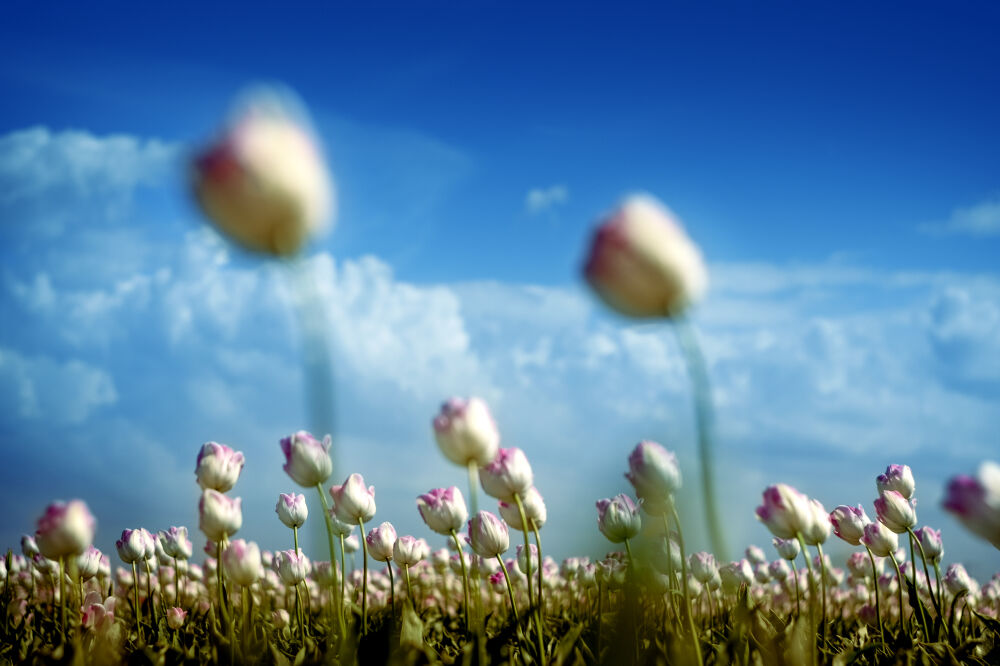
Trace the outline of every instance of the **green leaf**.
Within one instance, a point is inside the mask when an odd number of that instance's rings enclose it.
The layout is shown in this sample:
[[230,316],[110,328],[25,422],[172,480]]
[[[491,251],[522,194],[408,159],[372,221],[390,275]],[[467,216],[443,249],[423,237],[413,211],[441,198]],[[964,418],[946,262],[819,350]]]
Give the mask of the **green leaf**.
[[306,649],[304,645],[295,656],[294,666],[300,666],[304,663],[306,655]]
[[404,604],[400,632],[400,644],[404,645],[423,646],[423,639],[424,625],[420,618],[413,609],[410,604]]
[[573,649],[583,629],[583,623],[577,625],[568,632],[560,639],[555,652],[555,656],[554,665],[560,666],[568,660],[573,652]]
[[282,652],[278,650],[276,646],[272,644],[270,647],[271,651],[274,661],[275,666],[291,666],[290,662],[286,656]]

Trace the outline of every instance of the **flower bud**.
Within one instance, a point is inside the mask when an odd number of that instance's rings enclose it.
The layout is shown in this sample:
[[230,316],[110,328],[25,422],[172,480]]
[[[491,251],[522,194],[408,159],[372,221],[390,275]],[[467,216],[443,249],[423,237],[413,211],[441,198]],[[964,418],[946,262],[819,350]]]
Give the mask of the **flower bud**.
[[962,475],[952,478],[947,487],[943,507],[958,517],[964,526],[971,531],[1000,549],[1000,465],[992,461],[985,461],[980,466],[976,477]]
[[829,515],[821,503],[815,499],[809,499],[808,504],[810,518],[808,522],[804,527],[802,534],[804,541],[809,545],[815,545],[825,543],[829,536],[831,531],[831,526]]
[[954,596],[962,592],[972,594],[977,590],[978,585],[967,572],[963,565],[959,563],[948,565],[944,579],[944,583],[949,592]]
[[238,585],[246,587],[252,585],[263,577],[264,573],[260,550],[257,544],[253,542],[248,542],[242,539],[237,539],[232,541],[222,554],[222,564],[226,576]]
[[940,563],[943,553],[943,546],[940,530],[935,530],[927,526],[925,526],[913,531],[919,541],[924,555],[929,563]]
[[276,513],[283,524],[290,528],[294,528],[301,527],[307,519],[308,513],[308,509],[304,495],[292,493],[290,494],[280,493],[276,508]]
[[767,558],[762,549],[754,545],[751,545],[746,548],[745,553],[746,559],[754,566],[767,562]]
[[242,526],[241,498],[230,498],[215,490],[205,489],[199,502],[199,529],[210,539],[217,542],[236,533]]
[[272,621],[276,629],[280,630],[287,626],[290,622],[290,613],[285,609],[279,609],[272,612]]
[[533,474],[530,464],[522,450],[515,448],[499,449],[494,459],[488,464],[480,468],[479,473],[481,483],[484,490],[488,495],[509,503],[513,502],[515,494],[523,497],[532,486]]
[[82,581],[86,581],[98,575],[100,570],[102,554],[100,550],[91,545],[82,554],[77,557],[77,565],[79,576]]
[[869,522],[864,529],[864,534],[861,538],[861,543],[867,546],[875,556],[882,557],[887,557],[898,548],[898,538],[895,532],[886,527],[882,522]]
[[476,554],[484,558],[494,558],[507,551],[509,547],[509,533],[507,525],[495,515],[486,511],[481,511],[469,521],[468,528],[469,535],[466,540]]
[[400,566],[412,566],[425,559],[428,555],[430,551],[430,546],[424,539],[411,536],[403,536],[397,538],[393,547],[393,560]]
[[96,528],[96,521],[83,500],[73,500],[67,503],[56,501],[47,507],[44,515],[39,519],[35,539],[39,552],[47,558],[58,560],[67,555],[80,555],[91,545]]
[[368,548],[368,553],[375,561],[388,562],[392,559],[394,546],[397,539],[397,534],[395,529],[391,523],[384,521],[381,525],[369,531],[366,537],[366,541]]
[[[533,485],[521,498],[525,517],[529,524],[528,529],[540,529],[547,520],[547,510],[543,498]],[[517,504],[499,501],[499,512],[501,516],[509,526],[517,530],[524,530]]]
[[120,558],[126,564],[141,563],[147,559],[147,543],[143,533],[146,531],[142,528],[136,529],[124,529],[120,538],[116,542],[116,547]]
[[294,255],[310,237],[324,228],[333,207],[333,187],[318,144],[302,121],[296,121],[290,101],[271,94],[254,96],[216,142],[198,155],[193,164],[193,191],[203,211],[223,232],[248,249],[280,255]]
[[814,521],[813,510],[807,497],[795,489],[785,484],[778,484],[768,487],[763,494],[763,504],[756,509],[757,518],[771,531],[774,536],[784,539],[795,539],[799,533],[804,535],[806,530]]
[[676,456],[656,442],[642,441],[635,447],[628,459],[630,471],[624,475],[634,487],[638,498],[656,504],[662,504],[668,501],[676,490],[680,489],[682,479]]
[[428,493],[418,496],[416,501],[419,513],[429,528],[439,534],[448,535],[461,529],[468,517],[468,511],[461,492],[456,486],[446,488],[431,489]]
[[357,534],[353,534],[344,539],[344,549],[346,554],[352,554],[356,552],[361,548],[360,539]]
[[792,573],[791,569],[788,563],[785,559],[779,559],[771,562],[767,567],[772,578],[778,581],[785,581]]
[[800,552],[800,545],[796,538],[783,539],[776,537],[772,539],[772,543],[781,558],[788,560],[793,560],[797,558]]
[[275,553],[272,567],[286,585],[297,585],[305,580],[306,576],[310,573],[311,568],[309,559],[303,554],[296,554],[294,550],[289,549]]
[[701,298],[707,287],[707,274],[700,251],[689,238],[672,212],[651,196],[631,196],[601,224],[594,236],[584,271],[586,280],[609,306],[623,314],[636,317],[673,317],[682,313],[687,307]]
[[917,521],[915,511],[910,501],[906,500],[902,494],[893,490],[888,490],[881,493],[880,497],[874,501],[878,519],[895,533],[902,534],[915,525]]
[[706,583],[712,579],[718,572],[718,566],[715,558],[713,554],[708,552],[695,552],[689,558],[689,565],[692,576],[698,581],[702,583]]
[[245,462],[244,453],[236,451],[229,447],[215,442],[207,442],[202,447],[197,458],[195,472],[199,486],[203,489],[212,489],[222,492],[227,492],[235,486]]
[[613,543],[620,543],[635,536],[641,528],[641,520],[638,508],[631,498],[622,493],[611,499],[602,499],[596,503],[598,514],[598,526],[601,532]]
[[915,481],[910,467],[906,465],[891,464],[887,468],[885,473],[877,476],[876,481],[877,488],[880,494],[888,490],[893,490],[900,493],[906,499],[911,499],[915,489]]
[[835,534],[846,542],[856,546],[860,544],[861,538],[864,534],[864,528],[870,521],[860,503],[857,507],[842,505],[836,508],[828,515]]
[[39,551],[35,537],[26,534],[21,537],[21,549],[24,557],[30,560],[35,555],[39,554]]
[[533,544],[529,544],[529,548],[526,552],[522,544],[516,547],[516,561],[518,570],[526,575],[530,569],[532,572],[536,572],[539,566],[539,561],[537,547]]
[[167,623],[170,628],[176,630],[181,628],[185,621],[187,615],[187,611],[179,607],[174,607],[167,609],[166,614]]
[[167,530],[159,532],[158,537],[162,545],[164,551],[168,556],[182,560],[186,560],[190,558],[193,551],[193,547],[188,537],[188,531],[186,527],[180,527],[172,526]]
[[436,440],[442,452],[450,461],[466,467],[471,463],[481,466],[490,463],[497,454],[500,440],[500,434],[486,403],[482,399],[474,397],[467,399],[453,397],[443,404],[439,413],[432,422]]
[[362,522],[369,522],[374,516],[376,511],[374,486],[366,488],[362,475],[353,473],[345,480],[344,484],[331,487],[329,491],[334,502],[334,506],[337,517],[342,521],[353,525]]
[[321,442],[306,431],[299,431],[280,440],[280,445],[286,460],[283,469],[293,481],[304,487],[314,487],[324,483],[331,475],[333,467],[329,452],[333,440],[328,434]]
[[756,580],[750,563],[746,559],[742,559],[727,564],[720,568],[719,572],[722,582],[723,590],[731,594],[735,594],[743,584],[752,585]]

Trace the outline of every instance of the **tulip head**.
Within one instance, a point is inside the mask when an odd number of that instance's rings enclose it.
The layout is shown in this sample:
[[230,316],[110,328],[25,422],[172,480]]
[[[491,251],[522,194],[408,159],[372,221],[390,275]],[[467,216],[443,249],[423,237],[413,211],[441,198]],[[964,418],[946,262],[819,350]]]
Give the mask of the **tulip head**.
[[509,533],[508,526],[498,517],[488,511],[480,511],[469,521],[467,541],[475,553],[484,558],[494,558],[509,550]]
[[935,530],[927,526],[925,526],[913,531],[919,541],[924,555],[930,563],[940,563],[943,553],[943,544],[940,530]]
[[636,536],[639,532],[642,524],[638,506],[633,501],[630,497],[624,494],[620,494],[613,498],[600,500],[596,503],[598,514],[598,526],[601,532],[613,543],[621,543]]
[[860,545],[860,540],[864,533],[864,528],[870,521],[861,505],[854,507],[842,505],[834,509],[829,515],[830,522],[833,526],[833,530],[836,535],[851,545]]
[[202,493],[199,503],[199,528],[210,540],[218,542],[236,533],[242,526],[241,498],[231,498],[217,491],[210,489],[205,489]]
[[332,486],[329,491],[333,500],[336,514],[341,521],[354,525],[360,522],[369,522],[374,516],[376,511],[374,486],[366,488],[362,475],[354,472],[345,480],[344,484]]
[[283,468],[290,478],[303,487],[314,487],[325,482],[331,474],[333,467],[329,452],[333,439],[328,434],[321,442],[306,431],[299,431],[280,440],[280,445],[286,461]]
[[993,544],[996,548],[1000,549],[1000,464],[992,461],[986,461],[981,464],[975,477],[962,475],[952,478],[947,487],[943,507],[957,517],[968,530]]
[[632,196],[600,224],[594,236],[584,270],[586,280],[609,306],[623,314],[635,317],[674,317],[684,312],[688,306],[699,300],[707,289],[707,272],[700,252],[684,231],[680,223],[670,210],[650,196]]
[[170,628],[176,630],[182,627],[186,619],[187,611],[179,607],[174,607],[167,609],[166,614],[167,623]]
[[390,522],[384,522],[380,525],[370,530],[366,538],[368,553],[375,561],[388,562],[392,559],[394,546],[397,539],[397,534],[395,529]]
[[237,539],[232,541],[222,554],[222,565],[227,576],[237,584],[246,587],[254,584],[263,577],[264,572],[260,549],[256,543],[246,541],[242,539]]
[[509,503],[514,502],[514,495],[524,496],[532,486],[533,480],[533,474],[530,464],[522,450],[518,448],[499,449],[494,459],[479,470],[480,481],[485,492],[492,497]]
[[311,570],[311,564],[308,558],[304,554],[298,553],[291,549],[275,552],[272,567],[285,584],[291,586],[297,585],[305,580]]
[[304,495],[292,493],[290,494],[280,493],[276,508],[276,513],[283,524],[290,528],[294,528],[301,527],[307,519],[308,513],[308,509]]
[[235,486],[245,462],[245,458],[242,452],[238,452],[227,446],[214,442],[206,442],[200,450],[197,458],[195,471],[198,484],[203,489],[212,489],[222,492],[227,492]]
[[83,500],[73,500],[69,502],[55,502],[49,505],[42,517],[38,520],[35,541],[38,550],[44,557],[57,560],[68,555],[76,556],[82,554],[92,543],[96,527],[96,521]]
[[906,499],[911,499],[915,489],[915,481],[910,467],[906,465],[891,464],[887,468],[885,473],[877,476],[876,481],[877,488],[880,494],[888,490],[893,490],[899,493]]
[[426,540],[407,535],[397,538],[393,546],[393,560],[400,566],[412,566],[427,558],[430,552],[430,547]]
[[156,552],[150,554],[148,551],[150,545],[147,541],[145,535],[149,533],[142,528],[123,530],[120,538],[116,542],[116,547],[121,560],[126,564],[140,563],[143,562]]
[[702,583],[708,583],[714,576],[718,574],[718,566],[715,558],[713,554],[708,552],[694,552],[689,558],[689,565],[692,576],[698,581]]
[[186,527],[180,527],[172,526],[167,530],[159,532],[158,537],[162,545],[164,551],[169,557],[185,560],[191,557],[193,550],[192,544],[188,538],[188,531]]
[[647,502],[662,504],[669,501],[675,491],[681,487],[682,481],[680,469],[675,455],[656,442],[642,441],[635,447],[628,459],[630,471],[625,475],[635,489],[637,497]]
[[746,548],[745,553],[746,559],[754,566],[767,562],[767,558],[762,549],[754,545],[751,545]]
[[880,497],[874,501],[878,520],[884,524],[895,533],[902,534],[915,525],[917,521],[915,510],[912,503],[905,498],[902,494],[894,490],[888,490],[881,493]]
[[499,448],[500,436],[497,426],[486,403],[482,399],[474,397],[466,399],[454,397],[442,404],[439,414],[433,419],[432,424],[438,446],[447,458],[458,465],[467,466],[472,463],[478,466],[486,465],[494,459]]
[[460,489],[453,487],[432,489],[428,493],[418,496],[416,501],[419,513],[429,528],[439,534],[448,535],[461,529],[468,518],[468,511]]
[[[533,485],[529,490],[524,493],[521,497],[525,518],[528,522],[527,530],[540,529],[547,520],[547,509],[542,497]],[[517,504],[499,501],[499,514],[509,526],[517,530],[524,530]]]
[[763,503],[756,510],[757,517],[771,531],[773,535],[782,539],[795,539],[800,534],[804,534],[806,530],[814,521],[813,510],[807,497],[787,484],[779,484],[768,487],[763,494]]
[[881,522],[870,522],[865,527],[861,541],[876,557],[887,557],[895,551],[898,547],[898,538],[896,533],[888,528]]
[[99,550],[90,544],[84,552],[77,557],[77,566],[79,575],[82,581],[86,581],[96,576],[100,573],[101,559],[103,555]]

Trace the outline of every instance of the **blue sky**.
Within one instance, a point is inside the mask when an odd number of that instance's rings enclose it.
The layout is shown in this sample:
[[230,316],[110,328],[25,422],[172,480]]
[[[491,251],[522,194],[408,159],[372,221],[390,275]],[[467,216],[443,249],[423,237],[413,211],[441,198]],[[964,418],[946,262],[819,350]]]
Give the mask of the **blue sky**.
[[593,501],[625,490],[625,456],[640,438],[654,438],[679,453],[688,480],[682,497],[695,546],[701,546],[690,401],[683,368],[667,326],[634,324],[607,313],[584,288],[578,271],[594,220],[629,191],[648,190],[677,211],[709,260],[713,289],[693,316],[703,334],[716,389],[723,496],[733,544],[769,542],[752,511],[767,483],[790,481],[828,505],[863,502],[873,515],[874,478],[888,463],[907,462],[917,474],[920,522],[944,529],[947,557],[964,560],[980,577],[996,569],[997,553],[937,509],[944,482],[996,453],[1000,418],[1000,153],[999,11],[985,3],[821,6],[690,3],[667,9],[502,8],[487,2],[469,10],[436,2],[419,8],[159,11],[5,9],[0,35],[0,429],[9,459],[0,474],[4,505],[0,543],[14,545],[51,499],[82,496],[97,513],[102,548],[127,526],[197,525],[193,461],[202,442],[215,439],[244,450],[249,461],[235,493],[244,496],[245,535],[268,548],[288,547],[273,502],[293,486],[281,470],[278,437],[307,425],[299,346],[286,269],[233,248],[204,224],[186,192],[185,159],[215,130],[242,87],[264,80],[288,84],[307,102],[330,157],[340,201],[336,230],[310,248],[310,267],[320,277],[337,377],[337,477],[356,470],[377,487],[378,518],[423,535],[413,498],[431,487],[464,483],[433,444],[429,422],[442,398],[477,393],[491,400],[506,444],[526,450],[550,509],[546,548],[556,556],[607,550],[595,530]]

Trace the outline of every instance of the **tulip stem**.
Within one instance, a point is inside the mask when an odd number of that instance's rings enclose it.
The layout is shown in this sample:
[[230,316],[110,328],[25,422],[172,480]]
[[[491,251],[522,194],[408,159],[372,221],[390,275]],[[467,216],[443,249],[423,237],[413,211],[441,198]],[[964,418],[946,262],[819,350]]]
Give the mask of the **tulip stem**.
[[885,639],[880,609],[879,589],[878,580],[878,574],[875,561],[874,556],[867,544],[865,547],[868,553],[872,569],[876,613],[879,630],[880,639],[883,645],[881,649],[884,649]]
[[539,563],[538,570],[538,595],[538,606],[540,615],[544,618],[543,578],[543,559],[542,546],[538,527],[533,517],[530,521],[535,539]]
[[903,600],[903,580],[899,565],[895,558],[894,553],[890,551],[888,554],[897,574],[898,590],[899,616],[899,629],[902,630],[905,613],[905,608]]
[[471,515],[474,516],[478,513],[477,490],[478,482],[478,464],[473,460],[468,463],[467,467],[469,483],[470,497],[470,503]]
[[713,465],[713,415],[712,392],[707,367],[695,329],[687,318],[682,316],[674,319],[674,330],[685,358],[694,394],[696,418],[698,424],[699,450],[704,502],[712,548],[716,556],[726,560],[726,549],[715,500]]
[[464,614],[466,631],[470,631],[469,618],[469,609],[471,596],[469,582],[468,573],[466,565],[464,553],[457,535],[456,531],[452,528],[451,533],[461,565],[464,589]]
[[[914,543],[920,544],[911,528],[907,528],[907,530],[910,546],[911,582],[914,605],[919,611],[920,618],[924,633],[924,640],[927,641],[931,640],[928,624],[923,605],[920,601],[916,580],[917,572],[915,564],[915,552]],[[923,556],[922,545],[921,547],[921,555]],[[925,571],[926,573],[926,563],[924,563]]]
[[175,556],[173,559],[174,563],[175,593],[175,606],[181,607],[181,602],[179,594],[179,586],[180,572],[178,566],[178,560]]
[[343,631],[344,627],[344,616],[343,605],[345,596],[346,588],[345,547],[345,537],[342,533],[339,538],[340,546],[340,561],[341,565],[339,574],[340,580],[340,596],[338,600],[338,606],[339,624],[341,628],[341,633],[342,639],[344,635]]
[[65,556],[61,556],[59,559],[60,596],[60,612],[61,620],[62,640],[64,644],[66,641],[66,615],[65,592]]
[[[320,496],[328,539],[328,545],[330,556],[331,568],[336,575],[334,539],[333,536],[333,529],[328,500],[321,484],[317,484],[316,488]],[[344,585],[343,578],[344,574],[343,563],[343,537],[341,534],[341,594],[338,603],[338,625],[341,637],[345,635],[343,606],[344,590]],[[336,585],[336,579],[331,581],[331,587],[330,592],[333,597]],[[296,551],[298,554],[297,533],[296,529]]]
[[363,520],[359,518],[360,534],[360,539],[363,550],[363,575],[362,598],[362,616],[363,620],[362,629],[362,635],[367,635],[367,592],[368,570],[368,555],[366,539],[364,531],[364,524]]
[[797,567],[794,564],[794,559],[792,562],[792,575],[794,582],[796,597],[796,612],[795,610],[796,617],[799,617],[801,613],[800,604],[800,589],[798,571]]
[[[529,604],[529,608],[533,609],[532,614],[536,628],[536,635],[540,660],[544,665],[544,642],[540,608],[534,601],[532,581],[532,561],[529,537],[529,526],[521,497],[518,492],[513,494],[521,522],[524,539],[524,551],[526,563],[526,576]],[[539,559],[539,570],[541,568]]]
[[820,633],[821,639],[825,649],[826,641],[827,596],[827,572],[826,561],[824,557],[821,544],[817,543],[816,546],[819,557],[819,566],[821,589],[821,618]]
[[[692,636],[692,641],[698,665],[700,666],[703,662],[701,651],[700,641],[693,618],[691,606],[688,582],[687,561],[681,522],[672,498],[669,502],[671,514],[677,531],[682,571],[681,575],[686,617]],[[667,527],[666,540],[668,559],[672,557],[671,551],[672,547],[670,536],[669,525],[665,519],[665,526]]]
[[520,625],[519,615],[517,610],[509,575],[506,567],[501,556],[497,555],[496,557],[499,564],[505,580],[509,599],[516,624]]
[[403,567],[404,576],[407,590],[407,596],[410,601],[412,606],[415,608],[415,600],[414,602],[409,572],[409,565],[404,564]]
[[159,634],[159,630],[157,613],[155,601],[152,594],[151,587],[151,571],[148,559],[144,561],[147,575],[147,598],[150,604],[153,617],[152,619],[154,634],[158,636]]
[[[912,528],[908,528],[912,542],[915,543],[920,553],[931,600],[936,612],[939,622],[942,617],[942,609],[940,601],[933,593],[933,590],[930,590],[930,582],[929,569],[927,565],[927,559],[922,544],[913,531]],[[937,593],[940,595],[940,586]]]
[[391,559],[386,561],[390,583],[390,603],[392,623],[395,626],[395,599],[394,592],[395,588],[392,563]]
[[[802,554],[807,566],[809,585],[809,619],[810,631],[815,632],[816,625],[815,622],[815,601],[816,597],[815,586],[815,581],[813,577],[813,570],[810,556],[802,534],[797,532],[795,536],[799,542]],[[814,633],[813,646],[811,653],[811,660],[813,664],[819,663],[816,649],[815,634]]]
[[136,623],[137,638],[141,641],[143,641],[141,625],[141,607],[139,602],[138,587],[139,583],[138,578],[138,573],[135,561],[131,562],[133,577],[133,588],[134,608]]

